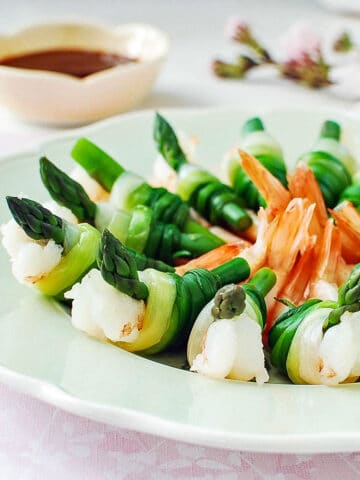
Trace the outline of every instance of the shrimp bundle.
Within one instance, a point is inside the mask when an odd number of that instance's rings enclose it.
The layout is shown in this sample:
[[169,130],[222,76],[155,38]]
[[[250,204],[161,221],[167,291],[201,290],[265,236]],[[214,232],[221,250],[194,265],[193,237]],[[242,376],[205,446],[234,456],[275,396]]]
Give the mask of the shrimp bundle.
[[102,235],[98,256],[98,264],[99,270],[93,269],[65,295],[73,301],[72,312],[72,322],[75,327],[102,340],[108,340],[127,350],[151,354],[179,346],[185,343],[193,322],[203,306],[211,300],[219,288],[230,283],[243,281],[249,276],[249,268],[247,262],[239,258],[235,258],[211,271],[200,269],[190,270],[182,277],[170,272],[159,271],[155,265],[151,268],[140,268],[132,251],[123,246],[109,231],[105,230]]
[[293,307],[279,317],[277,322],[270,332],[269,340],[272,351],[271,356],[272,363],[287,375],[294,383],[301,384],[307,383],[332,385],[355,380],[360,376],[360,264],[353,269],[348,280],[338,292],[338,297],[336,301],[311,299],[298,307]]
[[[357,380],[360,376],[360,191],[352,156],[340,142],[341,128],[335,121],[325,121],[316,144],[300,157],[293,174],[287,173],[282,149],[256,116],[243,125],[241,149],[232,151],[228,166],[231,185],[227,185],[201,166],[189,161],[176,133],[164,117],[156,113],[153,133],[157,150],[175,173],[170,177],[177,193],[153,186],[142,177],[127,170],[109,155],[87,139],[78,139],[71,154],[79,166],[71,177],[45,158],[40,159],[40,176],[54,202],[50,209],[28,198],[7,197],[13,219],[1,227],[3,245],[9,254],[13,272],[18,280],[34,286],[44,294],[69,303],[73,327],[91,336],[129,351],[147,355],[187,348],[187,358],[191,371],[217,379],[227,378],[262,383],[269,381],[269,364],[282,371],[293,383],[333,385]],[[266,349],[271,363],[265,362]]]
[[193,163],[189,163],[186,156],[181,148],[176,135],[169,123],[161,115],[156,114],[154,126],[154,137],[158,150],[162,155],[166,161],[178,174],[177,192],[183,200],[189,202],[189,204],[212,224],[225,226],[235,232],[240,232],[248,228],[251,224],[251,218],[243,208],[243,199],[237,195],[235,191],[229,186],[224,184],[215,176],[200,166]]
[[276,276],[270,269],[265,268],[259,270],[249,282],[243,285],[229,285],[218,291],[215,296],[203,309],[197,318],[190,335],[187,348],[187,358],[192,370],[214,378],[229,378],[247,381],[255,378],[258,383],[264,383],[269,377],[264,364],[265,362],[262,341],[262,331],[265,325],[267,313],[264,297],[275,284]]
[[199,223],[190,218],[190,206],[177,195],[170,192],[163,188],[152,187],[144,178],[132,172],[127,170],[108,154],[87,139],[83,138],[76,142],[72,150],[71,154],[74,159],[101,188],[110,193],[109,202],[116,207],[127,212],[139,205],[143,205],[152,208],[154,222],[172,223],[186,233],[201,234],[208,237],[219,245],[224,242]]
[[32,285],[46,295],[63,298],[63,294],[87,272],[95,263],[100,234],[94,227],[85,223],[77,225],[70,223],[56,215],[35,201],[25,198],[7,197],[7,202],[14,219],[2,226],[3,244],[11,259],[14,276],[22,283]]
[[122,242],[129,247],[152,258],[157,258],[171,264],[176,257],[190,258],[200,255],[215,248],[222,242],[213,235],[198,233],[185,233],[176,225],[172,223],[165,224],[156,220],[152,209],[145,205],[136,205],[131,211],[125,211],[118,208],[110,202],[93,202],[81,185],[51,163],[47,158],[43,157],[40,161],[40,172],[42,180],[52,198],[61,205],[67,207],[76,217],[79,222],[87,222],[94,226],[101,231],[107,228]]

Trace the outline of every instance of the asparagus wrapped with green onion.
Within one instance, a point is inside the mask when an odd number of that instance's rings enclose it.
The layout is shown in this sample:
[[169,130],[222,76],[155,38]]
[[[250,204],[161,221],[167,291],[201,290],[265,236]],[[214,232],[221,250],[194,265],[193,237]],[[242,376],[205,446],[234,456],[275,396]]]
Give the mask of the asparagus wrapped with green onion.
[[279,317],[270,331],[269,342],[272,351],[271,360],[274,366],[287,375],[295,384],[320,384],[333,385],[344,382],[355,381],[360,375],[360,264],[355,266],[348,280],[339,290],[337,301],[322,301],[312,298],[300,306],[290,308]]
[[73,300],[72,321],[75,327],[102,340],[108,340],[127,350],[151,354],[171,348],[175,348],[185,343],[192,324],[199,312],[221,287],[229,283],[241,282],[249,276],[249,265],[244,259],[236,258],[211,271],[200,269],[191,270],[182,277],[174,273],[164,273],[152,268],[139,271],[134,261],[132,252],[122,245],[109,231],[105,230],[102,235],[98,257],[99,271],[93,269],[83,278],[82,282],[75,285],[71,291],[65,295]]
[[222,183],[217,177],[198,165],[189,163],[179,143],[176,135],[173,129],[170,125],[162,116],[157,113],[155,118],[154,129],[154,137],[158,150],[164,158],[167,163],[178,173],[178,179],[177,192],[184,201],[189,202],[192,207],[197,211],[213,225],[222,225],[236,232],[239,232],[248,228],[252,222],[250,217],[247,212],[243,209],[244,201],[235,193],[231,187]]
[[329,208],[333,208],[337,204],[342,193],[351,183],[351,174],[353,171],[354,161],[345,148],[340,143],[341,128],[336,122],[328,120],[324,122],[321,131],[320,136],[313,149],[300,157],[299,161],[303,162],[311,168],[320,187],[326,204]]
[[348,201],[352,202],[355,207],[360,211],[360,177],[359,173],[358,173],[353,176],[352,182],[354,182],[349,186],[342,191],[339,202],[340,203],[344,201]]
[[127,170],[109,155],[87,139],[81,138],[76,142],[71,154],[75,161],[94,179],[106,190],[110,193],[110,203],[122,210],[128,212],[140,205],[148,206],[152,211],[154,222],[159,222],[176,225],[182,232],[192,234],[200,234],[204,237],[208,237],[215,247],[224,244],[223,240],[213,234],[205,227],[190,218],[190,206],[177,195],[169,192],[164,188],[156,188],[147,183],[144,178]]
[[264,363],[265,363],[262,340],[262,331],[265,325],[267,312],[264,298],[274,285],[276,281],[276,277],[273,271],[267,268],[263,268],[258,271],[248,283],[241,285],[228,285],[219,290],[211,301],[201,311],[194,324],[188,341],[187,352],[188,361],[192,370],[214,378],[229,378],[247,381],[254,379],[259,383],[266,382],[269,378]]
[[137,205],[130,211],[126,212],[119,209],[109,202],[100,202],[96,203],[91,200],[81,185],[51,163],[47,158],[43,157],[40,161],[40,172],[42,180],[50,195],[55,201],[71,210],[80,222],[87,222],[102,231],[107,228],[123,243],[130,248],[149,257],[161,259],[172,265],[175,258],[180,256],[190,258],[199,256],[217,247],[219,242],[211,236],[200,233],[184,233],[174,224],[166,224],[156,221],[151,208],[143,205]]
[[96,256],[100,234],[95,228],[87,224],[75,225],[67,222],[36,202],[27,198],[7,197],[7,203],[14,218],[2,226],[3,244],[10,255],[14,275],[21,282],[31,284],[46,295],[62,298],[62,294],[81,278],[96,263]]
[[[278,143],[266,130],[260,118],[255,117],[246,121],[242,129],[242,138],[241,149],[254,156],[261,162],[264,167],[272,173],[285,187],[287,186],[286,173],[286,166],[284,161],[282,149]],[[239,161],[238,150],[229,158],[227,167],[230,183],[236,193],[244,199],[247,207],[256,210],[261,206],[265,206],[266,202],[260,194],[255,186],[243,169]]]

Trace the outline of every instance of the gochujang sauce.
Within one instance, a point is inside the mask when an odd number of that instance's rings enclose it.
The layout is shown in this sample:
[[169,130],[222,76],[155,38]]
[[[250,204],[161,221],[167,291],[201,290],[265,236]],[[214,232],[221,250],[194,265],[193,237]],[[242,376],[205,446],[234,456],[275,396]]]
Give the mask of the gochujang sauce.
[[80,78],[120,65],[134,62],[138,59],[128,57],[118,54],[100,51],[77,49],[54,49],[50,50],[37,51],[9,57],[0,60],[0,66],[6,66],[20,68],[50,71],[66,74]]

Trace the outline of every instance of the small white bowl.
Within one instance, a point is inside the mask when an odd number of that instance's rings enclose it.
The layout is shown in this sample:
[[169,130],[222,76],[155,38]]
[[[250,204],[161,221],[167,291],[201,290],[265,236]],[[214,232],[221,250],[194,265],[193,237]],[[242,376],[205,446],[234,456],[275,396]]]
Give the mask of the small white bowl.
[[138,62],[121,65],[81,78],[59,73],[40,70],[33,70],[0,65],[0,104],[27,120],[45,123],[69,125],[87,123],[131,109],[144,99],[155,81],[168,51],[168,41],[165,34],[149,25],[141,24],[128,24],[114,28],[92,23],[49,23],[35,25],[19,31],[12,35],[0,36],[0,59],[33,51],[62,48],[80,48],[107,51],[137,58]]

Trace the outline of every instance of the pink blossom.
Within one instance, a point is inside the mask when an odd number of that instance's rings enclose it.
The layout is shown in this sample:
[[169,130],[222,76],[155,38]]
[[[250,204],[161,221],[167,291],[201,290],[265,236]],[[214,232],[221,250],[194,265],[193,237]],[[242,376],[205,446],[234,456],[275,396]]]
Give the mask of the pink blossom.
[[285,32],[280,41],[283,52],[284,61],[287,62],[293,61],[297,62],[301,62],[305,59],[311,59],[317,61],[321,55],[320,37],[317,35],[316,31],[306,24],[302,23],[296,23],[286,32]]
[[225,29],[225,33],[226,37],[233,40],[238,40],[241,36],[242,38],[243,34],[247,35],[250,30],[248,23],[244,21],[241,17],[233,16],[228,19]]

